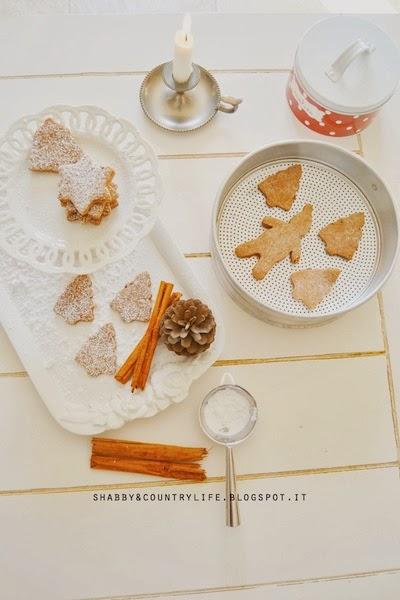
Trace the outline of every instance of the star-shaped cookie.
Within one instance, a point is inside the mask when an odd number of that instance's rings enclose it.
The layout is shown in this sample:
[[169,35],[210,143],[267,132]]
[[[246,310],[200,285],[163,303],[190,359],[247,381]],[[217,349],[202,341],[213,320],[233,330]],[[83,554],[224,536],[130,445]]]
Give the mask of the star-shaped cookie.
[[60,168],[61,179],[59,185],[59,200],[63,207],[71,203],[79,214],[85,216],[94,204],[104,204],[110,201],[111,197],[110,186],[112,186],[112,179],[115,173],[113,169],[109,167],[104,167],[92,162],[88,156],[84,155],[74,164],[65,165]]

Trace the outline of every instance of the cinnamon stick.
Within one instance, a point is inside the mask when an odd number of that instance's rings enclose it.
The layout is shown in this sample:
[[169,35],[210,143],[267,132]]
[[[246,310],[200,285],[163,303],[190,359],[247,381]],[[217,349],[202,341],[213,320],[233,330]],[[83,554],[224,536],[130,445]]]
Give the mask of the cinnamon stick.
[[189,463],[202,460],[208,453],[207,448],[195,447],[188,447],[173,445],[148,443],[107,438],[102,438],[94,437],[92,440],[92,454],[98,456],[105,456],[117,458],[128,458],[144,460],[151,460],[175,463]]
[[[142,341],[144,342],[141,350],[143,350],[143,359],[137,367],[134,373],[135,364],[127,378],[125,378],[124,383],[130,378],[132,378],[132,391],[139,387],[144,390],[148,377],[152,360],[154,355],[155,347],[149,359],[149,362],[146,362],[146,353],[151,342],[151,335],[149,331],[149,336],[144,336]],[[178,292],[172,293],[168,302],[167,308],[182,297],[182,293]],[[155,326],[159,332],[162,317],[164,316],[166,309],[160,307],[159,317],[158,322]],[[155,345],[156,347],[158,341],[159,333],[157,333]]]
[[145,336],[143,336],[137,345],[120,368],[114,375],[115,379],[121,383],[125,384],[131,378],[135,364],[140,353],[143,342]]
[[143,390],[146,384],[159,336],[159,331],[162,318],[169,305],[174,285],[168,282],[165,287],[160,307],[158,312],[156,315],[156,319],[153,328],[151,329],[148,344],[146,348],[143,362],[141,368],[139,377],[136,385]]
[[198,463],[177,463],[147,460],[140,460],[129,458],[116,458],[105,456],[96,456],[91,456],[91,468],[126,472],[139,473],[183,480],[203,481],[207,478],[205,472]]
[[127,383],[131,379],[132,392],[139,386],[143,390],[146,384],[157,343],[159,335],[159,331],[162,318],[167,308],[172,304],[181,298],[182,294],[179,292],[172,293],[173,288],[173,284],[161,281],[154,306],[151,315],[146,332],[133,350],[115,374],[114,376],[116,380],[123,384]]
[[150,341],[153,329],[156,325],[159,312],[161,308],[167,286],[173,286],[161,280],[157,296],[146,332],[136,361],[132,377],[131,386],[133,391],[137,388],[145,359],[147,348]]
[[137,362],[144,351],[148,341],[148,337],[147,333],[149,329],[156,321],[156,313],[160,307],[166,283],[161,281],[156,299],[146,332],[139,342],[116,373],[114,377],[121,383],[126,383],[132,376]]
[[182,297],[182,293],[180,292],[175,292],[171,295],[170,300],[168,306],[170,306],[174,303],[178,301]]

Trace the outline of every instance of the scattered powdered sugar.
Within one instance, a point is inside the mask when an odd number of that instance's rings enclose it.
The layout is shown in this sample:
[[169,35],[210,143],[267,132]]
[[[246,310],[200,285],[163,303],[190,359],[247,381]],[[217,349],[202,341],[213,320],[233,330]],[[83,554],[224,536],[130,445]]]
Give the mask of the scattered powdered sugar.
[[30,169],[38,171],[51,171],[58,172],[62,165],[73,163],[79,160],[82,155],[82,151],[74,139],[69,129],[49,118],[47,118],[36,131],[33,137],[32,146],[30,156]]
[[88,156],[84,155],[77,163],[60,167],[61,179],[59,185],[59,200],[63,204],[69,201],[72,202],[78,212],[82,215],[86,214],[96,200],[101,200],[106,201],[110,199],[110,193],[107,186],[108,182],[112,179],[114,172],[111,168],[98,165],[90,160]]
[[245,429],[251,417],[251,413],[249,404],[247,400],[243,395],[231,388],[219,390],[212,394],[206,403],[204,409],[204,416],[207,427],[212,432],[219,438],[223,438],[232,437]]

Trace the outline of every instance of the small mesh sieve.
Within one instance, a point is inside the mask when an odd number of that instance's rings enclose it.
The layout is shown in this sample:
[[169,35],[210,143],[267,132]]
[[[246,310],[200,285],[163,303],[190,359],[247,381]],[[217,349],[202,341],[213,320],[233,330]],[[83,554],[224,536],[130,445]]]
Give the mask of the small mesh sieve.
[[[309,152],[292,152],[300,145],[294,142],[286,156],[273,157],[273,146],[252,155],[243,161],[235,174],[230,177],[217,202],[214,227],[214,253],[230,292],[250,309],[257,309],[259,316],[289,325],[313,324],[333,318],[366,300],[381,265],[383,231],[379,217],[365,191],[354,178],[343,172],[341,161],[337,164],[328,164],[324,159],[324,147],[329,146],[328,155],[344,154],[341,149],[325,143],[303,142],[308,150],[312,144],[319,150],[312,159]],[[275,265],[268,275],[261,281],[255,280],[251,272],[257,258],[239,259],[235,254],[236,245],[256,237],[264,230],[261,223],[266,214],[288,222],[307,203],[313,204],[313,218],[311,230],[302,240],[301,258],[299,264],[293,264],[288,257]],[[365,223],[359,247],[351,261],[327,255],[324,244],[317,234],[321,228],[341,217],[350,215],[355,212],[364,212]],[[290,276],[294,271],[308,268],[340,268],[341,275],[328,296],[311,312],[302,303],[293,299]],[[286,212],[278,208],[269,208],[257,186],[266,177],[293,164],[300,164],[303,170],[300,187],[291,210]],[[397,225],[394,209],[391,203],[395,236],[392,263],[397,243]],[[368,168],[365,162],[346,152],[347,163],[352,159],[360,162],[363,168]],[[378,179],[374,186],[383,185]]]

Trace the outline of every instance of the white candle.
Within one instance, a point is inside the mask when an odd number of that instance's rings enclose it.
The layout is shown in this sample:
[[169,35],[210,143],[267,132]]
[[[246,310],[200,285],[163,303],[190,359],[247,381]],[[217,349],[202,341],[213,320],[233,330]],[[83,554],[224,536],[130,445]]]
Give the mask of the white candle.
[[192,73],[193,37],[191,33],[191,18],[188,13],[183,19],[182,28],[176,32],[175,37],[174,55],[172,72],[174,80],[178,83],[183,83],[187,81]]

